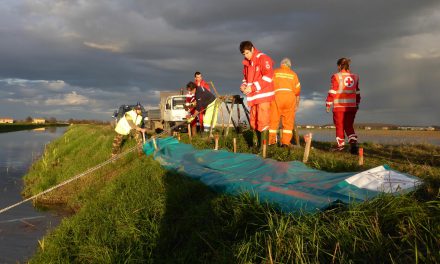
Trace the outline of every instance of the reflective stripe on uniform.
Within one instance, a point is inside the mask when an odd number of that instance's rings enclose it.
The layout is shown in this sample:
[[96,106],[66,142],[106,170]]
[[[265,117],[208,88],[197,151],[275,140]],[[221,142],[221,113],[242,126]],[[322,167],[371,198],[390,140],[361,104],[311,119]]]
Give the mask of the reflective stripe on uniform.
[[334,99],[334,103],[356,103],[356,99]]
[[269,97],[274,95],[274,92],[272,91],[270,92],[264,93],[253,95],[255,96],[248,96],[247,99],[248,102],[258,99],[266,97]]
[[277,72],[276,74],[275,72],[275,77],[280,78],[292,79],[292,80],[294,79],[294,75],[286,73]]
[[272,83],[272,78],[271,78],[267,76],[263,76],[262,79],[265,81],[270,83],[271,81]]
[[275,92],[280,91],[285,91],[294,92],[289,88],[279,88],[275,90]]
[[292,130],[283,130],[285,129],[281,130],[284,132],[282,133],[291,134],[293,133]]
[[351,94],[357,93],[356,92],[355,90],[344,90],[340,93]]
[[256,88],[257,91],[260,91],[261,89],[261,87],[258,81],[257,81],[255,82],[254,83],[254,84]]

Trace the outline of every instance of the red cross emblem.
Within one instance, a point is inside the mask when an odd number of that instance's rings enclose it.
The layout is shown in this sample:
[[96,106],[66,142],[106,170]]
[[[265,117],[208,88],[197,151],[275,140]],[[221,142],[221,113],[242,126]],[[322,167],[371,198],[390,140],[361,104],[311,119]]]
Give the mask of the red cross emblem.
[[345,78],[344,81],[344,85],[347,87],[352,87],[354,85],[354,81],[352,77],[349,76]]

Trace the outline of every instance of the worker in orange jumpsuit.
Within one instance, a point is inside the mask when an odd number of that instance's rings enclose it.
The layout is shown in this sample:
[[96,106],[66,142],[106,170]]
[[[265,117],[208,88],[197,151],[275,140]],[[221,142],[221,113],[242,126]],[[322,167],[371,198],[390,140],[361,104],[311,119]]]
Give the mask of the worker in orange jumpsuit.
[[257,136],[260,144],[265,140],[268,140],[268,133],[270,122],[270,104],[274,97],[273,84],[273,61],[269,56],[261,52],[253,46],[252,42],[248,41],[242,41],[239,48],[244,57],[243,64],[243,73],[244,77],[240,89],[247,97],[247,102],[250,109],[250,126],[257,132]]
[[[204,81],[201,72],[197,71],[194,74],[194,82],[196,85],[196,86],[204,89],[210,92],[210,89],[209,84]],[[198,121],[200,125],[200,131],[204,131],[203,119],[205,114],[204,109],[202,108],[198,116]]]
[[269,145],[276,144],[280,118],[282,123],[281,144],[282,147],[294,147],[291,143],[293,128],[294,130],[295,118],[295,114],[299,104],[301,86],[297,75],[291,68],[291,62],[289,58],[283,58],[280,64],[280,68],[275,69],[273,81],[274,86],[275,98],[271,103],[270,112]]
[[336,129],[336,136],[337,146],[331,150],[336,151],[343,151],[345,146],[345,134],[347,135],[350,146],[350,151],[353,155],[358,153],[358,148],[357,141],[358,139],[353,126],[355,117],[359,106],[360,100],[359,79],[358,75],[350,72],[350,60],[346,58],[342,58],[337,61],[338,73],[333,74],[331,78],[331,85],[326,102],[326,111],[329,112],[332,105],[333,105],[333,119]]

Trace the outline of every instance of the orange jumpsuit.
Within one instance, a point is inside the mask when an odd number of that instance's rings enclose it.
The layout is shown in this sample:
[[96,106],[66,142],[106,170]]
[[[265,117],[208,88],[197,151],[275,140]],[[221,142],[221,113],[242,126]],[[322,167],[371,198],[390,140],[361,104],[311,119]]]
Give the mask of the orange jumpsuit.
[[283,65],[279,68],[274,70],[274,76],[273,83],[274,81],[275,100],[271,102],[270,113],[269,145],[274,144],[277,142],[276,136],[278,132],[280,118],[282,122],[282,131],[281,144],[290,145],[292,137],[292,132],[295,122],[295,116],[297,101],[299,98],[301,87],[297,74],[285,65]]

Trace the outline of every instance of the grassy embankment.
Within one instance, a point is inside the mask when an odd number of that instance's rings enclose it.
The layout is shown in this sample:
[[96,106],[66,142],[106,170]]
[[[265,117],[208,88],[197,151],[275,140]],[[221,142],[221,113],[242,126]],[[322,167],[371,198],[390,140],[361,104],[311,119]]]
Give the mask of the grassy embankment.
[[[75,262],[112,263],[118,262],[139,263],[299,263],[319,262],[324,263],[368,262],[403,263],[426,262],[440,262],[440,201],[439,197],[440,175],[439,147],[424,145],[385,146],[365,143],[365,165],[361,169],[357,164],[357,159],[349,154],[334,154],[323,150],[330,144],[314,142],[314,148],[309,159],[310,166],[327,171],[358,171],[386,163],[395,169],[415,175],[425,180],[426,184],[417,191],[406,195],[395,197],[385,195],[361,204],[354,204],[320,213],[286,215],[246,194],[234,197],[215,193],[200,183],[161,168],[151,157],[139,157],[134,153],[43,198],[41,202],[63,203],[76,212],[73,216],[66,218],[57,229],[40,241],[38,253],[31,259],[31,263]],[[26,179],[26,195],[34,194],[100,163],[108,158],[114,133],[108,126],[73,126],[60,138],[48,146],[43,157],[33,165]],[[291,150],[269,148],[268,157],[284,161],[302,158],[302,149]],[[246,145],[245,137],[238,137],[238,152],[257,152]],[[199,148],[212,148],[213,144],[204,140],[196,139],[192,143]],[[232,149],[232,139],[220,142],[220,148]],[[124,148],[133,146],[132,139]]]
[[49,127],[63,126],[67,126],[69,124],[43,124],[23,123],[14,123],[12,124],[0,124],[0,133],[11,132],[17,131],[34,129],[38,128]]

